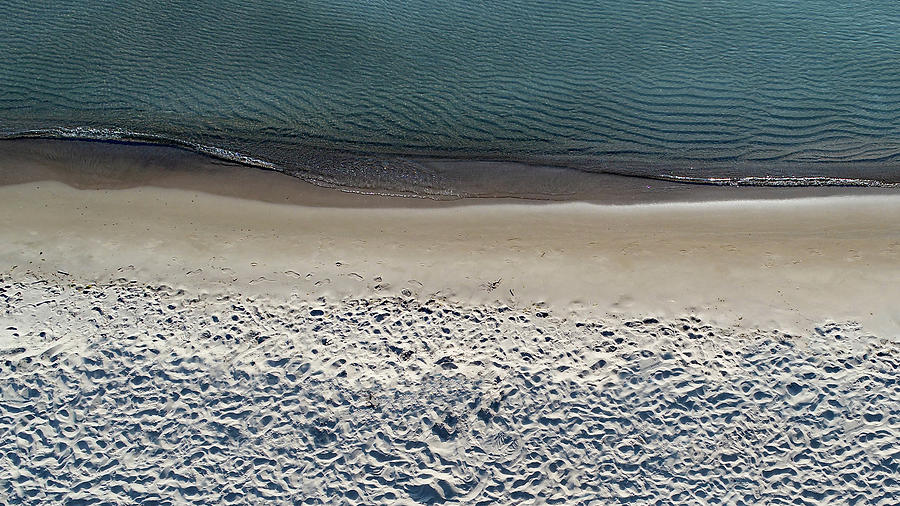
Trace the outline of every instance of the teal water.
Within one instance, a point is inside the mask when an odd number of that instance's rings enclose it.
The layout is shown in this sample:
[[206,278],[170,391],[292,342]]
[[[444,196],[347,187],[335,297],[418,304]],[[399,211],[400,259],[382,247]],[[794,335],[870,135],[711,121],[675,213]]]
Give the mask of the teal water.
[[590,1],[543,2],[534,0],[478,1],[189,1],[125,2],[74,0],[39,2],[9,0],[0,5],[0,136],[134,138],[173,143],[334,184],[381,189],[406,188],[442,191],[419,157],[507,160],[657,177],[771,184],[880,184],[900,181],[900,9],[894,1]]

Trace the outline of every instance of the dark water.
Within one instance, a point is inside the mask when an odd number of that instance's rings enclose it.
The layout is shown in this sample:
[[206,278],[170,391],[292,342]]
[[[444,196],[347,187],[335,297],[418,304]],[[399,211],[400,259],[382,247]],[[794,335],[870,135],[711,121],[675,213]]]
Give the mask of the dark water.
[[0,135],[140,139],[177,144],[326,183],[367,189],[453,195],[453,180],[436,174],[421,157],[513,161],[706,183],[766,185],[880,185],[900,182],[900,10],[895,1],[575,1],[506,0],[501,2],[408,0],[307,2],[278,0],[125,2],[74,0],[43,2],[8,0],[0,5]]

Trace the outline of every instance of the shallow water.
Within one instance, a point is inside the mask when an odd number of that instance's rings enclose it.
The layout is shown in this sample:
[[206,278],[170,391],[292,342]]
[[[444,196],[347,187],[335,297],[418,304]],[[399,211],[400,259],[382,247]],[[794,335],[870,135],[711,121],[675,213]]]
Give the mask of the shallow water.
[[[46,181],[59,181],[80,189],[118,189],[148,186],[182,189],[255,200],[309,206],[342,207],[422,207],[481,204],[488,199],[526,200],[533,203],[571,201],[610,205],[648,204],[652,203],[805,198],[838,195],[900,195],[900,185],[864,186],[744,186],[686,183],[676,179],[654,179],[513,162],[440,159],[418,159],[419,183],[398,188],[390,187],[398,173],[384,170],[373,175],[370,183],[385,183],[380,189],[348,188],[317,188],[300,179],[268,170],[260,170],[191,151],[182,147],[136,142],[65,139],[0,139],[0,186]],[[333,186],[313,178],[321,186]]]
[[508,0],[500,3],[459,1],[305,2],[284,1],[119,3],[69,0],[49,4],[12,0],[1,5],[0,52],[0,136],[23,135],[145,139],[179,143],[217,155],[278,169],[327,184],[386,191],[397,190],[439,195],[448,191],[414,155],[543,163],[598,171],[745,184],[876,184],[900,180],[900,15],[893,2],[781,1],[652,2],[634,1],[545,3],[532,0]]

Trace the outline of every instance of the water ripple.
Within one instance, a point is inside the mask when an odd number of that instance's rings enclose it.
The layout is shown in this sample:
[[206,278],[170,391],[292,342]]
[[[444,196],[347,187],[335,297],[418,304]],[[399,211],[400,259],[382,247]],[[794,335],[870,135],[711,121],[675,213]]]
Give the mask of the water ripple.
[[795,2],[621,2],[507,0],[502,2],[410,1],[299,3],[288,0],[257,2],[132,3],[117,9],[82,0],[47,3],[12,0],[0,6],[5,23],[0,28],[0,136],[72,135],[152,138],[338,185],[440,194],[440,183],[406,157],[418,155],[550,163],[582,169],[662,176],[666,174],[711,180],[743,167],[736,181],[792,173],[793,180],[816,184],[823,177],[852,184],[897,183],[900,170],[900,72],[900,15],[891,1],[873,1],[850,9],[811,0]]

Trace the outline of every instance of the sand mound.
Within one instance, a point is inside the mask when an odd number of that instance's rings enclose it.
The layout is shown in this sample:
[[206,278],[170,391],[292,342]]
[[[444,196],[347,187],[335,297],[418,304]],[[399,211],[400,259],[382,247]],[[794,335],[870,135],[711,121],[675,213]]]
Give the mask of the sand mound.
[[827,323],[808,335],[712,327],[693,317],[669,320],[612,318],[578,321],[557,317],[540,307],[466,306],[404,298],[379,298],[326,301],[196,292],[124,281],[90,288],[22,275],[0,279],[0,502],[156,504],[301,503],[642,503],[890,502],[899,495],[900,388],[896,375],[900,342],[867,335],[854,325]]

